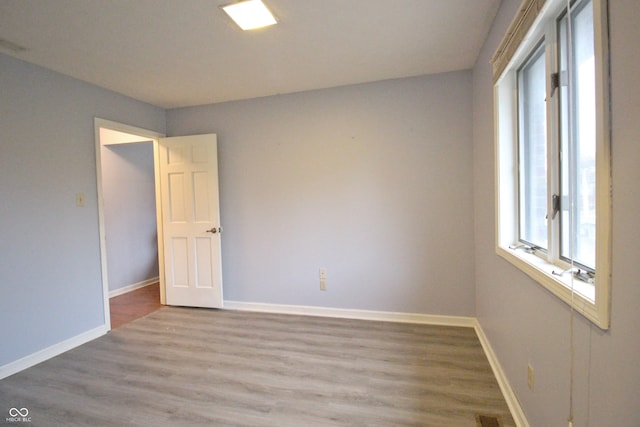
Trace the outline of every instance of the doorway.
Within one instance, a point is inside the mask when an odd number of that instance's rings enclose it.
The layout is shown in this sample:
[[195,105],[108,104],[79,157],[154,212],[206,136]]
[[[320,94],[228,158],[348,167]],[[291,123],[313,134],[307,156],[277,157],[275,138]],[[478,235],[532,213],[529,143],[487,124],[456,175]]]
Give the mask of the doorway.
[[98,191],[103,292],[105,325],[111,329],[157,309],[164,300],[162,269],[161,227],[157,226],[159,220],[156,158],[158,138],[163,135],[151,131],[96,118],[95,122],[96,138],[96,156]]

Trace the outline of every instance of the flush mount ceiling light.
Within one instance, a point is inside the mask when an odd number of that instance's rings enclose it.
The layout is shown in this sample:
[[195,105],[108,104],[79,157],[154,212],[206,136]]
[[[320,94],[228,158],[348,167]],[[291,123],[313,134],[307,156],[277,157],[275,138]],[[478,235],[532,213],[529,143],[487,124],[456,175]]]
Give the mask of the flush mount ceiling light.
[[234,3],[221,7],[242,30],[249,30],[259,28],[276,24],[277,22],[275,18],[261,0],[248,0]]

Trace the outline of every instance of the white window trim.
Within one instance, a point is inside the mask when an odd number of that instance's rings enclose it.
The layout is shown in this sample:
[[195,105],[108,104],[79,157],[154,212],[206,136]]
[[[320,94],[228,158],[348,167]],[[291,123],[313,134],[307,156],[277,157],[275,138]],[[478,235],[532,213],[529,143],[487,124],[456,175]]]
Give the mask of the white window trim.
[[[610,325],[611,241],[611,173],[609,70],[607,0],[593,0],[596,74],[596,241],[596,274],[594,287],[572,278],[571,274],[560,276],[553,274],[569,267],[561,263],[553,264],[543,258],[512,247],[518,244],[517,150],[517,129],[516,70],[543,35],[553,41],[552,54],[547,53],[546,62],[554,67],[557,60],[555,36],[555,29],[543,24],[551,19],[553,23],[566,5],[566,0],[548,0],[544,6],[494,86],[495,172],[495,207],[496,253],[514,265],[605,331]],[[555,112],[557,103],[553,102],[547,107]],[[558,114],[550,114],[553,121]],[[557,258],[556,254],[550,254],[552,258]]]

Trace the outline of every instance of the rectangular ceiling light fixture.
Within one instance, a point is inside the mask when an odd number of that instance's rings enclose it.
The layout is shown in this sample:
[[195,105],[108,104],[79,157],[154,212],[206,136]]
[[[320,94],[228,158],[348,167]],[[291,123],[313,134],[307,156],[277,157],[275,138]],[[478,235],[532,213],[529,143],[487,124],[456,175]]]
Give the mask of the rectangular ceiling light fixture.
[[234,3],[221,7],[233,20],[242,30],[249,30],[259,28],[276,24],[277,22],[275,18],[269,10],[261,0],[247,0]]

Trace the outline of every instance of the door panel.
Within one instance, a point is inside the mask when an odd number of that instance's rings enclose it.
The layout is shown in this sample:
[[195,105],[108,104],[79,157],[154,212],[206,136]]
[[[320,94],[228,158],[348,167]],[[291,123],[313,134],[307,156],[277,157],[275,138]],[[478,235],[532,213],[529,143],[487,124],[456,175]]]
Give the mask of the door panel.
[[[206,267],[209,261],[213,256],[211,248],[211,239],[207,237],[198,237],[195,239],[196,257],[195,261],[197,266],[196,271],[196,287],[201,288],[213,288],[212,269]],[[200,266],[205,266],[204,268],[200,268]]]
[[179,237],[173,237],[171,240],[170,259],[171,265],[170,264],[171,282],[174,287],[188,287],[189,280],[188,279],[188,239]]
[[169,219],[171,223],[185,222],[187,217],[184,190],[185,187],[184,182],[184,173],[170,173],[168,179],[169,184],[168,193],[170,206],[169,213]]
[[165,268],[166,304],[171,305],[202,307],[223,307],[222,288],[219,212],[216,135],[197,135],[184,137],[161,138],[159,142],[163,229],[165,252]]

